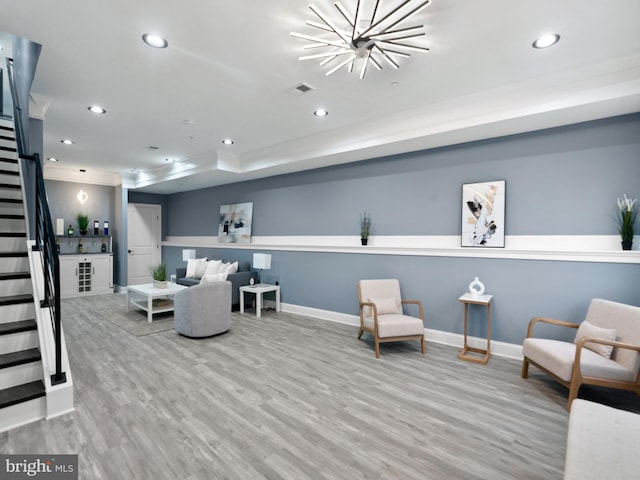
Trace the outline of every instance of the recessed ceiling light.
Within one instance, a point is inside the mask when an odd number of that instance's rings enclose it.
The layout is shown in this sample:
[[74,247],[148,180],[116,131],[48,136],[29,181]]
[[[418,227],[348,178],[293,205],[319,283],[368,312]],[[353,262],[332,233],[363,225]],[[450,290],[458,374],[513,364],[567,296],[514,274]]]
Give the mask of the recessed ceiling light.
[[230,145],[234,144],[234,141],[231,139],[227,138],[222,141],[222,143],[226,145]]
[[93,113],[100,114],[105,114],[106,112],[107,111],[103,108],[97,105],[93,105],[89,107],[87,109]]
[[75,142],[69,139],[64,139],[60,141],[62,142],[61,143],[65,144],[66,145],[71,145],[75,143]]
[[545,34],[540,37],[533,42],[532,46],[537,49],[541,49],[549,47],[557,43],[560,38],[560,34]]
[[48,160],[48,161],[53,162],[58,162],[59,160],[57,158],[53,157],[49,157]]
[[143,41],[148,45],[155,48],[167,48],[168,44],[167,40],[159,36],[152,34],[147,33],[142,36]]
[[314,115],[318,117],[324,117],[328,115],[328,111],[327,111],[324,109],[321,108],[314,111]]

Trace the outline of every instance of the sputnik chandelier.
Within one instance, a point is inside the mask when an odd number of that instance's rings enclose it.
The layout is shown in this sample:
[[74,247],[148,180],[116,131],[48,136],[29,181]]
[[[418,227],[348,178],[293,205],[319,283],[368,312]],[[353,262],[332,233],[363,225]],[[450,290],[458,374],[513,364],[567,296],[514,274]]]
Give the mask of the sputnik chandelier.
[[309,5],[310,10],[322,21],[307,20],[305,24],[322,31],[318,36],[309,35],[293,32],[289,35],[311,42],[302,47],[306,50],[318,49],[322,53],[314,53],[299,57],[299,60],[320,60],[320,65],[329,67],[325,74],[329,76],[345,66],[350,74],[355,71],[359,74],[359,78],[363,79],[369,65],[382,71],[382,63],[387,62],[394,70],[399,68],[398,59],[410,57],[410,51],[429,52],[428,48],[411,43],[412,39],[425,36],[424,25],[402,26],[404,22],[430,3],[430,0],[404,0],[389,9],[381,7],[380,2],[389,5],[390,1],[370,0],[357,0],[354,13],[350,12],[339,0],[333,3],[340,14],[337,22],[313,4]]

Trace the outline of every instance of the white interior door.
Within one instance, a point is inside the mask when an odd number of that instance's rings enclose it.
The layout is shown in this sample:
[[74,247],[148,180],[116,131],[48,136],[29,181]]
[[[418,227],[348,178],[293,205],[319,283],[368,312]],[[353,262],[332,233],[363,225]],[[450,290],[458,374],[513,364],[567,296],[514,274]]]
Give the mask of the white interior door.
[[128,204],[128,285],[135,285],[149,283],[153,281],[150,268],[161,263],[161,205]]

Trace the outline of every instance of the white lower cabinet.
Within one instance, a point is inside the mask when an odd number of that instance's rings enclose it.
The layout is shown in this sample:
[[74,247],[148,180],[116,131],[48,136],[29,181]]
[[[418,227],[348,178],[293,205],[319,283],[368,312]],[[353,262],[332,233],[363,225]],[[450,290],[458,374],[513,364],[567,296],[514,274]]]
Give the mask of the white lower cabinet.
[[61,298],[69,298],[90,295],[109,293],[113,291],[113,259],[112,255],[60,255],[60,288]]

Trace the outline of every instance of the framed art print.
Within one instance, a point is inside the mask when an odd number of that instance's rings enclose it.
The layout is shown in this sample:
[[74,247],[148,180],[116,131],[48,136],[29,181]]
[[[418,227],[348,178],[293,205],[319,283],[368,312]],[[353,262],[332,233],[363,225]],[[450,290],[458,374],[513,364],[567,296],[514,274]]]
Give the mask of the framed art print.
[[253,202],[247,202],[237,204],[221,205],[220,210],[218,238],[218,243],[250,243],[251,237],[253,206]]
[[462,193],[462,214],[461,247],[505,247],[505,190],[506,184],[505,180],[477,183],[463,184]]

